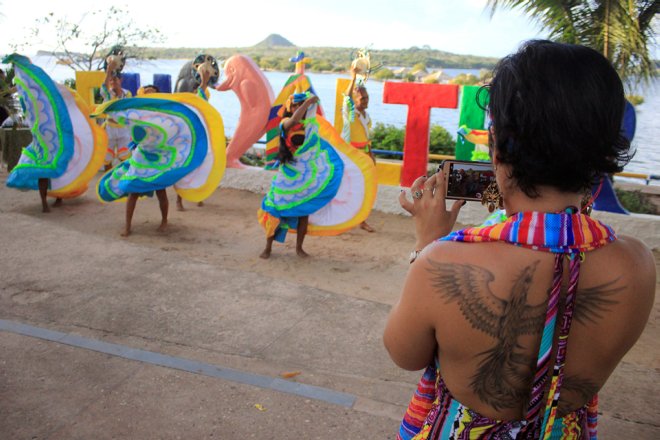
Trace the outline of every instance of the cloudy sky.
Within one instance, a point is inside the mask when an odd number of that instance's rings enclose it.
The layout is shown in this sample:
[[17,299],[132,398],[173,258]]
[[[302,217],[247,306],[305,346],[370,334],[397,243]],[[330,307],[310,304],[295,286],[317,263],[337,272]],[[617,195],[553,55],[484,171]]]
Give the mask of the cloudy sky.
[[[254,45],[272,33],[278,33],[299,46],[370,47],[374,49],[394,49],[425,46],[454,53],[501,57],[515,50],[522,40],[544,36],[543,32],[526,17],[516,12],[501,10],[492,17],[484,11],[486,0],[416,0],[412,1],[334,0],[321,1],[307,0],[300,2],[285,0],[222,0],[215,2],[181,2],[184,6],[169,9],[163,5],[174,3],[160,0],[142,0],[126,7],[126,1],[107,0],[97,3],[103,7],[94,7],[94,2],[74,0],[0,0],[0,28],[2,32],[0,44],[0,55],[12,52],[11,44],[27,41],[29,29],[35,26],[35,20],[52,12],[57,17],[66,17],[69,22],[79,22],[84,14],[114,5],[122,9],[139,27],[150,26],[158,28],[166,38],[161,47],[242,47]],[[52,49],[52,37],[42,32],[40,40],[31,39],[29,46],[20,47],[20,52],[30,56],[39,49]],[[95,24],[95,18],[87,14],[84,23]],[[198,9],[191,7],[197,4],[204,5]]]

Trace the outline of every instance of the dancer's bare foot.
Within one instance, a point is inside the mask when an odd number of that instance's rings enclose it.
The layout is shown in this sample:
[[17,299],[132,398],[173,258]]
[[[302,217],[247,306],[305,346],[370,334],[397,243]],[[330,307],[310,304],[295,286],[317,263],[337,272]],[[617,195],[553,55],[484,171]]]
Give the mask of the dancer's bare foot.
[[179,211],[185,211],[185,209],[183,205],[183,200],[181,196],[177,194],[176,197],[176,209]]
[[299,257],[304,258],[305,258],[309,257],[309,253],[308,255],[301,247],[300,249],[296,249],[296,252]]
[[375,229],[369,225],[366,221],[365,221],[360,224],[360,228],[370,233],[376,232],[375,231]]
[[266,249],[258,256],[263,259],[267,259],[269,258],[271,254],[271,250],[270,249]]
[[157,229],[158,232],[165,232],[167,228],[168,223],[165,221],[160,224],[160,225]]
[[47,213],[51,211],[48,205],[47,196],[48,189],[50,185],[50,179],[46,178],[38,178],[38,187],[40,199],[42,206],[42,213]]
[[56,198],[55,202],[51,205],[54,207],[60,207],[62,205],[63,201],[63,199],[61,198]]
[[128,229],[126,229],[119,235],[122,237],[127,237],[131,234],[131,230],[127,228]]
[[201,202],[198,202],[197,206],[199,207],[203,207],[204,206],[204,202],[203,201],[199,201]]

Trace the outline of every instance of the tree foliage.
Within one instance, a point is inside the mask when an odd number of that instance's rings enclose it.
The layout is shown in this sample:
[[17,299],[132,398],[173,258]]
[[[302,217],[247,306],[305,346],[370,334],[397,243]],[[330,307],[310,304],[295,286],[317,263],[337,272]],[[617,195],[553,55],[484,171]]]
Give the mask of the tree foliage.
[[[393,151],[403,151],[405,133],[405,129],[388,124],[376,123],[373,130],[372,145],[374,149]],[[436,124],[432,124],[430,131],[429,153],[434,154],[445,154],[449,155],[454,154],[455,140],[445,128]],[[384,155],[384,157],[395,158],[401,158],[400,154],[390,156]]]
[[428,73],[427,72],[426,64],[422,62],[418,62],[420,63],[416,63],[411,69],[411,72],[414,73],[420,72],[424,73]]
[[451,81],[450,79],[450,83],[454,84],[463,85],[474,85],[479,83],[481,81],[475,75],[467,73],[462,73],[454,77]]
[[10,116],[14,116],[20,109],[14,94],[16,88],[13,86],[14,70],[13,65],[2,75],[0,77],[0,107],[4,108],[8,112]]
[[[332,66],[331,71],[348,71],[355,50],[337,47],[278,47],[252,46],[248,47],[192,48],[163,48],[155,47],[143,48],[143,53],[146,58],[155,59],[192,59],[199,53],[208,53],[219,59],[226,59],[231,56],[239,53],[250,57],[263,68],[268,69],[290,71],[294,70],[294,65],[288,61],[300,49],[315,62],[323,62]],[[387,66],[411,67],[419,63],[423,63],[427,69],[448,68],[493,68],[498,58],[455,54],[427,48],[421,49],[414,47],[409,49],[395,50],[370,50],[372,63],[381,64]],[[268,66],[263,66],[259,60],[264,59],[268,57]]]
[[144,50],[140,47],[146,43],[159,43],[163,41],[162,33],[157,29],[149,27],[140,27],[130,18],[131,14],[110,5],[109,9],[101,9],[90,12],[84,13],[78,21],[72,21],[67,17],[58,17],[53,13],[49,13],[44,17],[36,20],[35,27],[31,29],[29,38],[33,41],[38,39],[48,30],[52,30],[55,36],[52,50],[59,63],[70,66],[74,70],[96,70],[101,69],[107,52],[114,46],[122,46],[127,57],[142,58]]
[[383,80],[393,79],[395,76],[392,70],[387,68],[382,68],[378,70],[371,76],[371,77],[378,80]]
[[656,69],[648,49],[655,41],[653,22],[656,15],[660,10],[660,2],[654,0],[488,0],[487,6],[493,15],[498,7],[519,8],[548,30],[550,39],[560,42],[585,45],[599,51],[610,60],[623,80],[632,86],[641,80],[648,81],[656,75]]

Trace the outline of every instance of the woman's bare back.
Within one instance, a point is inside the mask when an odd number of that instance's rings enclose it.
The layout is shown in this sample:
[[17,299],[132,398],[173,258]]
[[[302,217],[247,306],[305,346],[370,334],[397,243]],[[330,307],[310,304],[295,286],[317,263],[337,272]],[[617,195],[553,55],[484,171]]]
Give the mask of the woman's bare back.
[[[427,312],[435,330],[442,377],[454,398],[485,416],[500,420],[521,419],[526,409],[546,316],[548,293],[552,284],[554,255],[499,243],[467,244],[437,243],[426,254],[419,287],[427,291]],[[588,253],[581,267],[572,325],[569,337],[564,378],[559,406],[560,416],[584,405],[603,385],[621,359],[639,337],[648,318],[655,294],[655,267],[651,253],[635,239],[622,238],[607,246]],[[568,278],[565,268],[564,281]]]

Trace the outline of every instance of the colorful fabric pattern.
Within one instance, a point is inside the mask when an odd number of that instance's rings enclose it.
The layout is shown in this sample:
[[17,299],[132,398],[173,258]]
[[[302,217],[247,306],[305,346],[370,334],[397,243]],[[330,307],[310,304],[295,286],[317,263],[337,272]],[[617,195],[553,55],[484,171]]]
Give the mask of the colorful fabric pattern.
[[[283,138],[286,146],[293,155],[300,145],[295,145],[297,144],[293,141],[299,138],[304,140],[305,134],[305,129],[303,123],[298,123],[291,127]],[[287,119],[286,117],[280,125],[280,129],[282,132],[282,125]]]
[[[348,123],[352,123],[355,119],[355,104],[351,96],[344,95],[342,107],[344,122],[343,120],[344,126]],[[346,139],[343,135],[345,131],[342,131],[342,137]]]
[[490,155],[488,147],[488,130],[471,129],[464,125],[459,127],[458,134],[460,139],[464,140],[464,142],[474,144],[474,149],[471,154],[470,161],[490,161]]
[[130,129],[132,141],[135,145],[131,158],[109,171],[100,179],[97,189],[99,198],[105,202],[117,201],[131,193],[147,193],[174,185],[177,192],[184,199],[196,202],[206,199],[218,186],[226,165],[224,130],[220,116],[212,106],[202,99],[190,93],[151,94],[146,97],[124,99],[110,102],[97,109],[96,116],[109,116]]
[[343,120],[341,136],[347,143],[363,152],[367,154],[370,152],[372,134],[372,120],[367,112],[362,113],[356,110],[353,98],[345,95],[342,110],[342,116]]
[[205,100],[205,101],[209,101],[210,97],[210,93],[208,89],[208,88],[201,89],[203,88],[199,87],[198,87],[196,92],[197,96]]
[[78,93],[62,85],[56,84],[66,104],[74,131],[74,150],[73,155],[64,172],[61,176],[51,179],[48,196],[65,199],[76,197],[87,191],[90,182],[95,176],[104,162],[104,147],[108,142],[105,130],[89,117],[91,109]]
[[[577,255],[601,247],[615,240],[616,236],[610,227],[581,214],[527,212],[513,215],[503,223],[461,230],[444,237],[441,241],[486,242],[502,241],[515,245],[556,254],[552,287],[549,296],[544,327],[528,406],[524,419],[517,421],[499,421],[482,416],[453,399],[440,374],[438,360],[426,369],[413,396],[401,425],[397,439],[482,439],[596,439],[597,411],[597,395],[585,406],[561,418],[556,417],[562,382],[566,349],[574,308],[581,259]],[[568,292],[564,301],[564,311],[562,316],[558,316],[564,255],[570,256],[570,268]],[[544,406],[543,397],[550,367],[553,371],[547,397]],[[552,344],[558,320],[559,328],[557,344]],[[550,365],[553,353],[557,353],[554,365]]]
[[[295,74],[290,76],[272,106],[266,127],[266,149],[265,153],[266,169],[276,169],[278,166],[277,161],[277,157],[279,146],[279,141],[280,131],[279,126],[284,113],[284,106],[291,95],[298,93],[308,93],[313,95],[317,95],[308,77],[303,74]],[[317,108],[317,115],[323,116],[323,111],[320,105]]]
[[[293,161],[280,165],[278,172],[272,180],[271,187],[262,202],[261,210],[280,220],[275,236],[276,241],[283,242],[288,229],[296,229],[298,217],[308,216],[329,203],[338,191],[345,165],[330,144],[318,135],[318,121],[309,119],[305,124],[305,142],[293,153]],[[259,214],[263,222],[272,220]]]
[[373,207],[375,201],[378,188],[375,165],[369,156],[363,154],[344,142],[331,124],[323,117],[317,116],[320,137],[332,147],[343,163],[343,171],[339,188],[336,194],[330,202],[317,211],[310,215],[309,221],[308,234],[329,236],[339,234],[354,228],[367,219]]
[[593,250],[617,239],[611,227],[582,214],[557,213],[526,212],[515,214],[504,222],[486,227],[478,227],[468,228],[454,232],[440,240],[447,241],[476,242],[487,242],[502,241],[531,249],[557,253],[565,253],[574,254]]
[[101,85],[99,92],[103,102],[108,102],[112,100],[119,99],[128,98],[132,97],[131,92],[127,89],[122,89],[122,93],[120,97],[116,95],[113,90],[108,89],[105,83]]
[[28,58],[17,54],[12,54],[4,59],[2,63],[12,63],[15,68],[15,80],[20,100],[33,136],[32,142],[24,148],[17,165],[10,174],[7,180],[7,187],[38,190],[38,180],[44,178],[50,179],[49,196],[65,198],[77,197],[86,190],[89,182],[103,162],[104,145],[108,142],[104,132],[88,117],[89,109],[80,97],[73,91],[56,83],[39,67],[31,63]]
[[501,223],[507,220],[506,211],[503,209],[496,210],[487,217],[481,225],[482,226],[490,226]]
[[488,145],[488,130],[472,129],[468,128],[468,127],[464,125],[458,128],[457,133],[465,140],[474,144]]
[[[309,215],[308,235],[326,236],[339,234],[357,226],[368,217],[375,201],[377,190],[375,167],[370,158],[358,152],[343,141],[328,121],[311,109],[311,114],[317,114],[312,120],[305,121],[306,138],[304,143],[294,154],[295,162],[280,166],[278,173],[273,179],[270,190],[262,203],[262,207],[258,212],[258,220],[266,231],[267,236],[275,235],[279,241],[284,240],[287,230],[295,230],[297,223],[297,217]],[[332,177],[328,176],[331,169]]]

